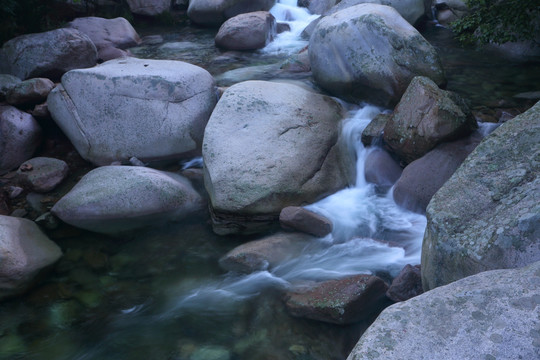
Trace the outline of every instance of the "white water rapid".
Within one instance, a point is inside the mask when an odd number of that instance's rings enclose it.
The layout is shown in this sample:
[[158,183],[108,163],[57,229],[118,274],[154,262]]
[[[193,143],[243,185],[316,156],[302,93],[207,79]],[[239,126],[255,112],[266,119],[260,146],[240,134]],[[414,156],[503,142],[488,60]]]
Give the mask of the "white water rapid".
[[319,17],[319,15],[313,15],[305,8],[297,7],[297,0],[281,0],[275,4],[270,11],[278,23],[285,23],[290,26],[290,30],[277,35],[275,39],[264,48],[261,52],[272,54],[293,54],[307,45],[309,41],[302,40],[300,35],[308,24]]
[[245,275],[229,273],[220,279],[203,285],[192,283],[181,284],[170,297],[171,301],[162,315],[167,318],[187,312],[204,310],[226,313],[242,301],[258,294],[263,290],[269,288],[287,289],[306,282],[334,279],[355,274],[369,274],[384,272],[394,276],[407,264],[419,264],[421,245],[426,222],[425,216],[410,212],[397,206],[391,197],[392,189],[386,194],[378,194],[373,184],[367,183],[364,177],[364,165],[366,157],[371,150],[364,147],[360,140],[362,131],[381,109],[368,105],[358,110],[352,111],[344,122],[342,128],[342,137],[357,160],[356,165],[357,176],[355,186],[344,189],[305,208],[323,215],[332,220],[335,229],[329,236],[315,240],[304,248],[300,255],[268,270]]

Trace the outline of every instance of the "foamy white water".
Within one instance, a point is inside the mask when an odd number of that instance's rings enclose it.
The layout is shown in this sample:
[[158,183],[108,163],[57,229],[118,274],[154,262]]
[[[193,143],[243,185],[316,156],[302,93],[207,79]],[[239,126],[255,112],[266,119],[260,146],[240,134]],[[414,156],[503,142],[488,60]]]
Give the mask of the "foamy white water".
[[276,38],[263,49],[261,51],[266,53],[279,54],[292,54],[307,46],[308,41],[301,39],[300,35],[307,26],[311,22],[319,17],[319,15],[313,15],[305,8],[297,7],[297,0],[279,0],[270,11],[275,18],[277,22],[286,23],[290,26],[290,30],[277,35]]

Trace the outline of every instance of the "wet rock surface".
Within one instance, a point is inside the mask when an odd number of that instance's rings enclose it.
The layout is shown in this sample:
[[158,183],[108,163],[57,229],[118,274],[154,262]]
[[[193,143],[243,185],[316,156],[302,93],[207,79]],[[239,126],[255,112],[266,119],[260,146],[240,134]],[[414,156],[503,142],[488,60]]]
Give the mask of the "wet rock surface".
[[398,302],[407,300],[423,293],[421,278],[421,269],[420,265],[411,266],[412,265],[407,264],[392,282],[386,293],[386,296],[393,301]]
[[283,209],[280,213],[279,220],[282,227],[286,229],[299,231],[319,237],[323,237],[331,233],[333,225],[331,221],[323,216],[308,210],[301,207],[290,206]]

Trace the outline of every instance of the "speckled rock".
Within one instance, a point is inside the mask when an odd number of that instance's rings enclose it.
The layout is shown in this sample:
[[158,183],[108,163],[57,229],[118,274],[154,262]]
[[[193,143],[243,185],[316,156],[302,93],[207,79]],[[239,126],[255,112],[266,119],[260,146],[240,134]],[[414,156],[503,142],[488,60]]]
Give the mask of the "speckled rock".
[[299,255],[302,249],[314,238],[308,235],[300,233],[279,233],[270,235],[258,240],[248,242],[233,249],[219,260],[220,265],[224,270],[245,273],[249,273],[257,271],[272,269],[274,267],[285,261],[293,258]]
[[448,285],[430,291],[404,302],[395,304],[384,310],[362,336],[346,360],[414,360],[435,358],[449,360],[478,359],[536,359],[540,358],[540,263],[536,262],[528,267],[520,269],[489,271],[465,278]]
[[203,147],[203,155],[205,167],[205,185],[210,198],[214,216],[214,230],[219,233],[229,233],[251,231],[250,221],[258,217],[266,217],[271,221],[276,221],[281,210],[287,206],[298,206],[313,202],[347,185],[347,172],[338,147],[339,125],[343,112],[342,106],[332,98],[320,95],[291,84],[257,81],[248,81],[231,86],[225,91],[212,114],[205,131]]
[[478,127],[476,121],[465,102],[457,94],[442,90],[430,79],[426,77],[415,77],[411,82],[399,103],[385,125],[383,138],[386,146],[401,159],[405,162],[409,163],[421,157],[440,143],[457,139],[470,133]]
[[11,105],[18,106],[33,106],[42,103],[46,100],[49,93],[51,92],[55,85],[52,81],[46,78],[33,78],[21,82],[14,86],[6,95],[6,102]]
[[366,275],[356,275],[341,279],[325,281],[316,285],[312,288],[306,291],[298,292],[288,292],[285,296],[285,301],[287,309],[291,315],[326,322],[338,324],[349,324],[360,321],[367,318],[377,311],[380,311],[386,291],[388,287],[385,282],[376,276]]
[[53,214],[65,222],[74,226],[92,231],[109,234],[115,234],[153,225],[159,225],[166,221],[178,220],[201,209],[204,204],[200,196],[193,188],[189,181],[181,176],[144,167],[116,166],[104,166],[91,171],[82,178],[72,190],[57,202],[51,210]]
[[205,125],[217,101],[213,77],[204,69],[184,62],[164,60],[145,60],[133,58],[112,60],[91,69],[73,70],[63,76],[61,85],[57,86],[48,97],[48,108],[53,118],[68,137],[83,158],[97,165],[106,165],[116,161],[126,161],[133,156],[144,162],[156,160],[190,158],[200,153],[201,144]]
[[41,141],[41,128],[37,122],[30,114],[23,112],[12,106],[0,106],[0,175],[17,167],[22,163],[31,157]]
[[23,80],[38,77],[45,77],[56,81],[66,72],[73,69],[87,68],[96,65],[97,51],[95,46],[88,36],[75,29],[63,28],[41,33],[23,35],[10,40],[2,46],[2,56],[5,62],[2,69],[8,73],[16,76]]
[[17,176],[22,185],[26,187],[31,191],[40,192],[47,192],[52,190],[64,180],[68,173],[69,169],[67,163],[58,159],[42,157],[38,157],[26,161],[22,164],[17,171]]
[[347,8],[364,3],[370,3],[384,5],[392,7],[408,22],[413,26],[424,14],[424,0],[344,0],[336,2],[338,3],[323,14],[325,15],[330,15]]
[[187,14],[191,20],[195,23],[208,26],[219,26],[228,19],[240,14],[258,11],[269,11],[275,3],[275,0],[190,0]]
[[263,48],[276,36],[276,20],[273,15],[266,11],[258,11],[244,14],[240,14],[224,22],[219,29],[215,39],[215,45],[223,49],[234,50],[254,50]]
[[526,112],[505,123],[485,138],[432,199],[427,209],[427,224],[422,251],[422,277],[424,289],[428,290],[479,272],[493,269],[522,267],[540,259],[540,101]]
[[62,255],[61,249],[44,234],[34,222],[24,219],[0,215],[0,299],[22,293],[30,287],[34,279],[38,274],[56,262]]
[[313,77],[319,85],[333,94],[353,102],[369,101],[384,106],[392,106],[398,102],[412,79],[416,76],[427,76],[439,84],[445,83],[443,69],[437,52],[420,34],[417,30],[404,20],[395,9],[387,6],[372,4],[360,4],[340,11],[324,18],[317,24],[309,41],[309,53]]
[[124,18],[120,17],[112,19],[108,19],[97,17],[84,17],[80,18],[76,18],[66,26],[76,29],[85,34],[90,38],[95,45],[98,51],[104,48],[114,47],[115,48],[124,49],[138,45],[141,43],[141,39],[131,24]]

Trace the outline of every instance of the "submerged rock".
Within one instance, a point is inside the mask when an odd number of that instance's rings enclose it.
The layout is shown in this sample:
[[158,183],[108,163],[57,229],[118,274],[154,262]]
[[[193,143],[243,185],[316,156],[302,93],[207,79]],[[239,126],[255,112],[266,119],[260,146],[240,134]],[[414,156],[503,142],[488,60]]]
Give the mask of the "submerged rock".
[[309,53],[313,77],[319,85],[335,95],[354,102],[368,101],[385,106],[396,104],[404,93],[411,80],[416,76],[426,76],[432,79],[438,84],[443,84],[445,80],[442,66],[436,51],[426,40],[391,7],[374,4],[359,4],[323,18],[316,26],[309,42]]
[[300,233],[278,233],[263,238],[259,240],[248,242],[233,249],[219,260],[219,264],[224,270],[245,273],[249,273],[258,271],[271,269],[277,265],[298,256],[303,248],[314,238],[308,235]]
[[219,26],[228,19],[240,14],[258,11],[269,11],[275,3],[275,0],[190,0],[187,14],[191,20],[195,23],[208,26]]
[[3,56],[4,61],[0,61],[0,70],[18,77],[23,80],[38,77],[45,77],[56,81],[66,72],[73,69],[87,68],[96,65],[97,53],[95,46],[89,37],[75,29],[63,28],[41,33],[23,35],[10,40],[3,45],[1,51],[0,60]]
[[204,128],[217,100],[213,78],[205,69],[183,62],[163,60],[144,60],[132,58],[112,60],[92,69],[74,70],[63,76],[62,83],[51,92],[48,99],[48,107],[53,118],[69,138],[82,157],[98,165],[106,165],[116,161],[126,161],[134,156],[144,162],[178,158],[190,158],[200,152]]
[[203,208],[203,201],[188,180],[179,175],[142,167],[116,166],[104,166],[91,171],[82,178],[71,191],[58,201],[50,211],[65,222],[74,226],[96,232],[108,234],[116,234],[144,227],[159,225],[166,221],[179,220]]
[[326,322],[338,324],[349,324],[363,320],[371,316],[376,312],[381,310],[384,303],[385,293],[388,287],[385,282],[376,276],[366,275],[355,275],[343,279],[326,281],[316,285],[312,288],[306,291],[296,292],[288,292],[285,298],[286,306],[291,315]]
[[343,110],[340,104],[331,98],[308,91],[294,85],[259,81],[248,81],[231,86],[225,91],[211,116],[205,131],[203,150],[206,189],[209,194],[214,216],[214,230],[219,233],[248,232],[253,230],[251,224],[276,221],[281,210],[287,206],[311,203],[344,187],[347,183],[347,173],[338,148],[339,123]]
[[396,108],[386,123],[383,136],[385,145],[403,161],[409,163],[421,157],[441,142],[454,140],[470,133],[478,127],[476,121],[465,102],[457,94],[442,90],[431,80],[425,77],[415,77],[411,82]]
[[526,112],[505,123],[485,138],[432,199],[427,209],[427,224],[422,251],[422,277],[424,289],[428,290],[480,272],[493,269],[521,267],[540,260],[540,101]]
[[218,47],[230,50],[256,50],[264,47],[276,36],[276,20],[273,15],[266,11],[260,11],[237,15],[229,19],[222,24],[215,38],[215,43]]
[[485,272],[465,278],[448,285],[430,291],[404,302],[397,303],[385,309],[363,335],[347,359],[352,360],[415,360],[437,358],[451,360],[474,359],[536,359],[540,357],[538,317],[540,317],[540,261],[525,268],[513,270],[497,270]]
[[31,115],[21,111],[11,106],[0,106],[0,174],[3,174],[17,167],[22,163],[30,158],[40,143],[42,130],[38,123]]
[[25,291],[31,286],[33,281],[38,274],[56,262],[62,255],[61,249],[44,234],[35,223],[29,220],[0,215],[0,300],[6,297],[17,295]]

